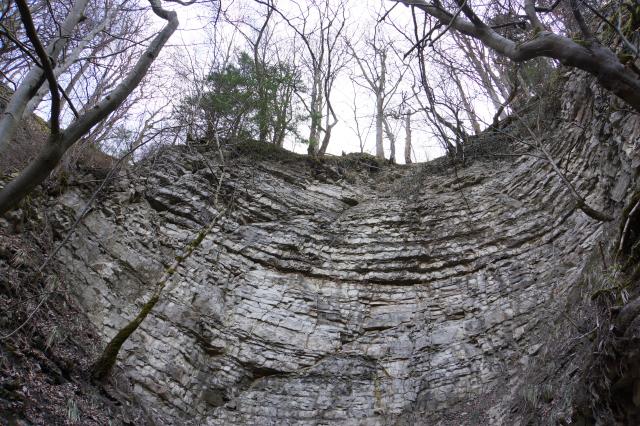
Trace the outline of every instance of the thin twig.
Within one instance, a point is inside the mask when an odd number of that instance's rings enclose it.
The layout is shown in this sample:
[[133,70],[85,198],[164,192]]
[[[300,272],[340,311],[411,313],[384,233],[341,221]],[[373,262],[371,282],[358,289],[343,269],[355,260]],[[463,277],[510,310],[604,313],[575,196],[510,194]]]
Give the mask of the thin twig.
[[468,0],[464,0],[463,2],[458,9],[453,15],[450,21],[443,31],[438,34],[435,39],[434,39],[430,42],[430,46],[433,46],[437,40],[438,40],[450,29],[461,12],[466,5]]
[[56,136],[60,131],[60,94],[58,90],[58,85],[53,68],[53,59],[49,57],[39,38],[28,6],[25,0],[16,0],[16,4],[20,13],[23,24],[27,35],[33,46],[40,60],[44,73],[49,84],[51,96],[51,133]]
[[[27,46],[22,43],[0,22],[0,28],[4,28],[0,33],[5,36],[11,41],[25,54],[33,61],[36,66],[44,70],[44,68],[38,59],[30,51]],[[71,99],[61,85],[57,84],[58,89],[59,91],[68,103],[71,110],[75,117],[79,117],[79,114],[73,103]]]
[[[117,170],[122,162],[140,147],[150,141],[150,139],[124,154],[111,169],[98,188],[93,193],[88,202],[86,203],[81,212],[71,226],[64,239],[58,244],[54,250],[46,259],[40,267],[38,268],[36,277],[41,276],[43,272],[48,266],[52,260],[68,241],[75,231],[81,221],[90,209],[90,206]],[[26,325],[33,317],[50,295],[56,292],[55,288],[54,288],[46,294],[23,323],[21,323],[18,327],[8,334],[0,337],[0,340],[4,340],[9,338],[14,335]]]
[[591,6],[586,0],[581,0],[582,3],[593,13],[601,20],[611,27],[617,34],[621,39],[627,48],[637,57],[640,53],[636,47],[632,44],[622,32],[618,26],[614,24],[596,9]]

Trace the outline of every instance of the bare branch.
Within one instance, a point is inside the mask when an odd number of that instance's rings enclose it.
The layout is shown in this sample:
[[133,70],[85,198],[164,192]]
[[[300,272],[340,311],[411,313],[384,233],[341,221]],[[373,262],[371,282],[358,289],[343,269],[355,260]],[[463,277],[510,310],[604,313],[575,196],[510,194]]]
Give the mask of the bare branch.
[[40,60],[41,66],[49,84],[51,95],[51,116],[50,121],[52,134],[58,134],[60,131],[60,123],[59,119],[60,111],[60,95],[58,91],[58,85],[53,70],[52,60],[47,54],[37,34],[29,8],[25,0],[15,0],[20,13],[23,24],[24,24],[26,33],[36,52]]
[[586,40],[593,41],[594,37],[591,31],[588,26],[585,22],[583,17],[580,11],[577,0],[570,0],[571,9],[579,28]]
[[483,22],[463,0],[455,0],[469,20],[458,17],[452,20],[452,14],[438,6],[440,1],[429,2],[424,0],[391,0],[418,8],[446,25],[453,21],[452,27],[462,33],[480,41],[486,46],[516,62],[526,61],[538,57],[547,57],[559,60],[562,64],[578,68],[588,72],[597,78],[600,84],[624,100],[636,110],[640,112],[640,81],[635,73],[623,65],[613,51],[597,42],[588,29],[577,6],[577,0],[571,0],[573,12],[589,44],[584,45],[564,36],[545,30],[540,30],[531,38],[524,41],[512,40],[498,33]]
[[163,9],[159,0],[149,0],[153,12],[159,17],[166,21],[165,25],[139,58],[134,66],[112,92],[108,94],[92,108],[86,111],[71,123],[64,132],[50,135],[49,141],[37,158],[33,160],[21,174],[0,190],[0,216],[17,204],[36,186],[45,180],[48,175],[57,165],[65,152],[93,127],[121,105],[126,98],[140,83],[167,41],[177,28],[179,23],[176,12]]
[[524,9],[527,16],[533,27],[537,30],[541,31],[545,29],[543,25],[539,19],[536,13],[535,6],[535,0],[526,0],[524,4]]
[[623,42],[624,44],[636,57],[640,55],[639,50],[630,42],[628,38],[624,35],[619,26],[614,24],[601,13],[590,5],[587,0],[581,0],[584,5],[601,20],[613,29]]

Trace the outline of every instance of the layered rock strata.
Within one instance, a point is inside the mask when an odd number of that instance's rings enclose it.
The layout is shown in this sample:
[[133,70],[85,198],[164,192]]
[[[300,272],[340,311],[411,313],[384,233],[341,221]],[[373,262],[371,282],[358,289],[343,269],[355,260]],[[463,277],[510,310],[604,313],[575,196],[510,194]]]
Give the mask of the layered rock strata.
[[[160,303],[124,347],[117,370],[158,423],[229,424],[411,424],[418,420],[446,423],[448,413],[457,412],[456,424],[477,422],[465,408],[473,399],[491,394],[496,398],[481,421],[501,424],[511,388],[521,370],[539,353],[559,308],[567,299],[601,233],[602,225],[576,209],[568,188],[534,149],[526,148],[525,156],[478,160],[444,172],[421,172],[419,167],[387,166],[382,170],[354,171],[338,161],[320,166],[298,157],[260,160],[228,159],[223,173],[216,154],[200,148],[174,147],[147,161],[144,173],[122,173],[108,195],[87,217],[59,255],[60,267],[78,300],[106,340],[136,314],[163,272],[218,212],[225,212],[218,225],[176,272]],[[576,189],[592,207],[611,212],[622,203],[633,180],[640,123],[624,114],[598,114],[593,100],[577,106],[575,100],[591,87],[585,80],[573,79],[559,111],[563,120],[543,136],[547,147]],[[54,213],[57,229],[64,230],[88,200],[91,191],[76,186],[65,193]],[[523,147],[514,139],[509,152]],[[222,191],[215,203],[219,178]]]

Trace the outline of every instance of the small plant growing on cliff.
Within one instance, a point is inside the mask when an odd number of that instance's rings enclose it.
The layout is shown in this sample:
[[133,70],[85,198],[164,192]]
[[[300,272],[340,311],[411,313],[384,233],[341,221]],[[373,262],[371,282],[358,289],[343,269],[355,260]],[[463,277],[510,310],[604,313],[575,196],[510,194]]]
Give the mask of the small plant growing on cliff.
[[76,423],[80,421],[80,414],[76,401],[73,399],[69,399],[67,402],[67,417],[70,423]]

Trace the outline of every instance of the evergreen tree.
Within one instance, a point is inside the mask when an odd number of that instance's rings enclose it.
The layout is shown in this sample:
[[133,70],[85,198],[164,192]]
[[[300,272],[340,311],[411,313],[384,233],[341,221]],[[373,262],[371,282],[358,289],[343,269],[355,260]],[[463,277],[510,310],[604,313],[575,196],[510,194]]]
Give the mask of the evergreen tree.
[[294,113],[294,94],[304,90],[298,71],[289,64],[282,62],[274,64],[260,64],[258,70],[254,61],[249,54],[242,52],[234,63],[228,65],[222,69],[212,71],[208,76],[206,82],[206,91],[198,96],[185,99],[182,106],[183,111],[196,109],[201,123],[199,136],[209,141],[216,135],[224,139],[251,138],[281,146],[287,133],[295,131],[295,126],[303,118]]

